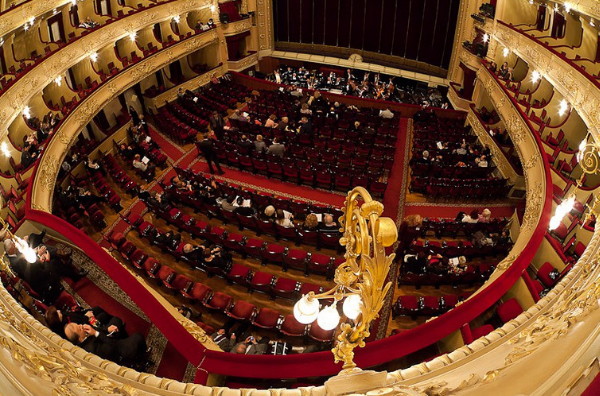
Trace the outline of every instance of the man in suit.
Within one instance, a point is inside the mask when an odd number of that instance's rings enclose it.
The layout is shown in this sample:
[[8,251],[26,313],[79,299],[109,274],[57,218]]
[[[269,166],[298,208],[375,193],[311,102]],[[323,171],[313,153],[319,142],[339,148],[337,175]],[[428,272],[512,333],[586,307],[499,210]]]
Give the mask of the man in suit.
[[225,124],[223,117],[216,111],[213,111],[213,112],[209,120],[210,126],[211,128],[219,139],[222,137]]
[[280,157],[284,157],[285,147],[282,143],[279,142],[278,138],[274,138],[272,143],[268,148],[267,153],[270,154]]
[[300,122],[300,125],[298,129],[298,133],[311,135],[313,131],[312,127],[312,123],[310,121],[307,117],[302,117],[299,122]]
[[236,339],[236,335],[232,333],[230,337],[227,336],[225,329],[221,328],[216,332],[211,335],[211,337],[213,340],[223,351],[228,352],[233,348]]
[[122,339],[115,338],[102,331],[97,330],[88,324],[69,323],[65,327],[65,335],[69,341],[87,351],[95,354],[102,358],[110,360],[116,363],[131,366],[137,366],[145,360],[145,354],[147,350],[145,339],[141,334],[137,333]]
[[216,173],[213,167],[213,163],[217,169],[219,174],[224,174],[224,172],[219,164],[218,160],[211,137],[215,134],[211,132],[204,136],[203,140],[198,143],[198,147],[204,156],[208,164],[211,175],[212,174]]
[[252,336],[248,336],[246,340],[235,345],[231,351],[233,353],[239,354],[254,355],[263,355],[268,351],[270,339],[267,337],[262,337],[259,342]]
[[117,338],[127,338],[127,334],[123,320],[118,317],[110,315],[100,307],[95,307],[85,310],[65,311],[57,309],[53,306],[49,306],[45,315],[47,324],[52,330],[61,335],[64,335],[63,331],[66,325],[70,323],[81,324],[88,324],[98,331],[101,331]]

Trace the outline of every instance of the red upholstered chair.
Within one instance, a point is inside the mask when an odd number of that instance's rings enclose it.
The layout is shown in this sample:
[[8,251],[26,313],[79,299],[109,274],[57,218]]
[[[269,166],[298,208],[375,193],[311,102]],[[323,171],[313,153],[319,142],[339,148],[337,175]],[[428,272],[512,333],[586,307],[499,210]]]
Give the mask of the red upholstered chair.
[[299,323],[295,318],[293,314],[290,314],[285,316],[283,320],[279,326],[279,330],[283,335],[290,336],[301,337],[306,335],[307,325]]
[[265,234],[270,235],[276,235],[276,229],[275,225],[276,224],[271,221],[258,219],[259,220],[256,220],[257,231],[257,235]]
[[324,247],[341,251],[343,247],[339,243],[340,234],[336,233],[320,232],[318,235],[318,243],[320,247]]
[[299,240],[298,231],[293,227],[285,227],[275,223],[274,225],[276,230],[276,234],[278,238],[280,238],[292,241],[298,244],[298,238]]
[[333,268],[333,258],[329,256],[317,253],[313,253],[308,256],[306,263],[306,272],[312,274],[330,275]]
[[548,262],[545,262],[538,270],[537,275],[538,279],[548,288],[551,288],[558,282],[560,275],[559,271],[555,268]]
[[186,276],[181,274],[177,274],[170,283],[167,287],[177,292],[181,292],[186,291],[191,288],[191,287],[193,283],[191,279]]
[[248,284],[248,278],[250,274],[250,268],[242,264],[234,263],[231,268],[228,274],[227,272],[226,278],[230,281],[244,286]]
[[150,278],[155,278],[156,276],[157,271],[159,270],[161,266],[159,262],[154,258],[153,257],[150,257],[144,262],[143,267],[147,274]]
[[312,291],[316,294],[322,293],[323,289],[322,287],[315,284],[309,283],[303,283],[300,287],[299,292],[302,296],[303,295],[307,294]]
[[275,276],[267,272],[257,271],[253,275],[250,281],[248,282],[250,290],[255,290],[267,293],[271,290],[275,277]]
[[195,323],[207,333],[205,334],[214,334],[212,333],[216,332],[215,328],[200,321],[199,321]]
[[516,299],[512,298],[499,305],[497,309],[497,313],[501,320],[505,323],[515,318],[520,315],[524,311]]
[[63,290],[57,298],[54,303],[57,309],[64,311],[71,311],[79,309],[80,307],[78,303],[72,295],[67,292]]
[[182,290],[181,292],[183,296],[191,300],[196,301],[204,301],[208,295],[209,296],[212,291],[211,288],[199,282],[194,282],[188,290]]
[[458,296],[456,295],[445,295],[441,297],[441,302],[442,310],[445,312],[451,309],[455,308],[459,300]]
[[330,330],[328,331],[324,330],[318,326],[316,321],[311,324],[309,329],[308,336],[312,339],[319,342],[327,343],[331,342],[334,334],[334,330]]
[[306,274],[308,274],[307,267],[307,260],[308,254],[305,250],[295,249],[291,249],[284,255],[283,262],[283,269],[285,272],[289,268],[291,268],[303,271]]
[[132,242],[128,241],[124,241],[120,246],[118,250],[121,255],[128,260],[129,260],[131,255],[136,249],[136,247]]
[[278,311],[268,308],[261,308],[255,317],[252,319],[251,323],[255,326],[265,329],[275,329],[282,319],[282,315]]
[[176,272],[170,267],[166,265],[164,265],[157,271],[156,276],[167,288],[171,288],[171,283],[175,277],[176,276]]
[[261,251],[261,256],[263,260],[263,263],[271,262],[276,264],[283,265],[284,256],[288,250],[285,246],[273,243],[266,245],[264,250]]
[[256,219],[254,217],[250,216],[245,216],[238,214],[236,214],[240,229],[246,228],[249,229],[254,230],[258,228]]
[[441,311],[440,301],[439,297],[435,296],[423,296],[422,299],[422,305],[421,314],[425,315],[432,316],[438,315]]
[[241,234],[235,233],[229,233],[222,243],[225,248],[240,252],[243,251],[243,246],[245,241],[245,237]]
[[227,233],[225,229],[221,227],[211,227],[209,233],[205,235],[207,239],[216,244],[222,244],[227,235]]
[[573,251],[573,255],[577,261],[581,256],[582,256],[586,248],[586,245],[581,242],[577,242]]
[[192,235],[194,237],[204,238],[205,239],[209,232],[210,228],[209,224],[205,222],[201,221],[196,221],[194,224],[189,227],[188,226],[188,230]]
[[487,324],[472,330],[473,340],[477,339],[486,335],[490,333],[494,330],[493,326],[489,324]]
[[214,292],[211,297],[208,298],[202,302],[203,306],[208,309],[216,311],[221,311],[225,312],[229,307],[232,303],[233,299],[232,297],[224,293],[220,292]]
[[145,261],[148,257],[142,250],[138,249],[137,249],[131,254],[130,259],[131,263],[138,269],[142,269]]
[[258,258],[262,258],[262,251],[267,243],[262,240],[254,238],[250,238],[245,242],[243,254],[246,258],[248,256]]
[[394,308],[396,315],[405,315],[414,316],[419,314],[422,308],[422,300],[420,297],[409,295],[404,295],[399,297],[395,304]]
[[276,281],[272,287],[273,298],[274,296],[285,298],[292,299],[296,297],[301,287],[301,283],[291,279],[287,278],[279,277]]
[[238,320],[251,321],[256,314],[257,310],[256,306],[252,304],[242,300],[237,300],[230,308],[225,311],[226,315],[230,317]]
[[568,229],[565,224],[561,222],[558,227],[550,232],[551,235],[562,243],[564,242],[568,234]]
[[319,231],[315,230],[307,230],[301,229],[297,231],[298,233],[298,241],[304,244],[308,244],[318,246]]
[[108,240],[112,248],[117,249],[125,242],[125,237],[123,233],[118,232],[114,233],[114,232],[109,235]]

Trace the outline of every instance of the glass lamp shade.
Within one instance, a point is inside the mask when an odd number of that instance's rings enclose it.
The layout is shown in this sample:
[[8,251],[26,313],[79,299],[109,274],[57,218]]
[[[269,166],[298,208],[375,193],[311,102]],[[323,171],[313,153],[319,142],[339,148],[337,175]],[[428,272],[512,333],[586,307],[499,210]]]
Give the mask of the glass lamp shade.
[[16,236],[14,236],[14,241],[18,251],[22,253],[25,259],[28,263],[33,263],[37,261],[37,255],[34,249],[29,246],[27,242],[20,238]]
[[336,308],[336,304],[332,304],[332,305],[325,307],[318,315],[317,319],[317,323],[321,329],[328,331],[333,329],[338,326],[340,320],[340,316]]
[[549,230],[554,230],[559,226],[561,221],[561,217],[557,217],[555,214],[555,216],[551,218],[549,225]]
[[344,315],[349,319],[354,320],[360,315],[362,306],[362,301],[359,295],[355,294],[349,296],[345,299],[342,307]]
[[316,319],[319,314],[319,303],[317,299],[313,299],[309,300],[307,295],[305,295],[294,305],[293,312],[294,316],[299,323],[306,324],[312,323]]

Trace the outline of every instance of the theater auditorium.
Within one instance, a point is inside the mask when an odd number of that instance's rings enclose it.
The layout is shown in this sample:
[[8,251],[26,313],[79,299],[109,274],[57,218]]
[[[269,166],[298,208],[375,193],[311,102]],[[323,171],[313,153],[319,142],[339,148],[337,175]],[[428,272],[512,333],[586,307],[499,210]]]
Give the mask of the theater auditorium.
[[3,249],[0,265],[0,395],[199,395],[203,396],[446,395],[600,395],[600,230],[595,222],[600,210],[600,6],[593,0],[0,0],[0,234]]

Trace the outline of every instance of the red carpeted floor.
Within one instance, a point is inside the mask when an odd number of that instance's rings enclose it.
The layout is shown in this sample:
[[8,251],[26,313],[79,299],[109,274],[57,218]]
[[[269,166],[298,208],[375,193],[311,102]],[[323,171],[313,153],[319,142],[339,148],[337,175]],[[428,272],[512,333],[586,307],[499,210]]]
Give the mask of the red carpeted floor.
[[[300,198],[322,204],[340,207],[344,204],[345,195],[340,195],[322,190],[319,190],[304,186],[272,179],[262,176],[229,168],[224,168],[225,174],[221,176],[215,176],[216,179],[238,184],[261,191],[271,192],[282,196],[286,196],[292,198]],[[194,164],[192,169],[195,171],[210,172],[207,164],[204,160],[200,160]]]
[[164,154],[166,154],[173,162],[179,158],[184,154],[184,150],[183,150],[176,145],[172,143],[168,140],[161,134],[151,127],[149,127],[149,133],[152,138],[160,147]]
[[406,138],[408,130],[408,118],[401,118],[398,130],[396,145],[396,149],[394,157],[394,163],[389,175],[388,178],[387,186],[383,201],[384,207],[383,215],[390,217],[395,220],[398,214],[399,206],[399,199],[401,194],[403,194],[402,187],[404,175],[405,152]]

